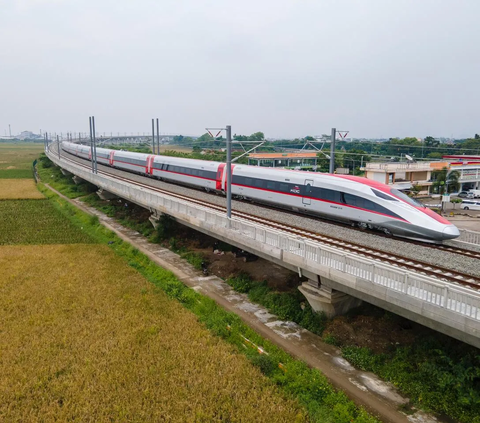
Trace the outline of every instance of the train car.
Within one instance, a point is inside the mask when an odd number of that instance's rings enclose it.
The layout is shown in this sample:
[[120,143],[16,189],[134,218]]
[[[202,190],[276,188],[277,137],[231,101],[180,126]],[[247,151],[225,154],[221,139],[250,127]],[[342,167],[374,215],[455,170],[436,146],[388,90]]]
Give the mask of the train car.
[[[142,174],[150,174],[150,158],[154,156],[150,154],[141,153],[137,153],[126,151],[118,150],[110,150],[113,154],[109,157],[110,161],[110,165],[120,169]],[[98,148],[97,150],[97,158],[98,156]]]
[[[243,165],[232,165],[232,196],[308,214],[320,216],[365,228],[379,230],[391,235],[429,242],[437,242],[455,238],[460,235],[458,228],[445,219],[408,196],[382,183],[355,176],[326,174]],[[226,167],[225,163],[153,155],[97,148],[97,162],[175,183],[187,185],[219,193],[226,193]],[[90,147],[64,143],[62,149],[83,158],[90,159]]]
[[[62,142],[62,149],[76,156],[86,159],[91,160],[91,148],[85,145],[77,144],[66,142]],[[97,162],[102,164],[111,165],[111,158],[113,155],[113,150],[101,148],[96,148],[97,156]]]
[[217,183],[217,175],[219,167],[223,165],[218,162],[179,158],[164,156],[154,156],[150,171],[150,175],[164,180],[205,189],[207,191],[222,191],[221,183]]
[[378,229],[388,234],[425,241],[440,241],[459,237],[459,230],[447,220],[401,192],[381,183],[358,177],[265,168],[244,165],[234,167],[232,179],[232,195],[237,195],[254,201],[261,202],[310,214],[318,215],[356,225],[363,228]]

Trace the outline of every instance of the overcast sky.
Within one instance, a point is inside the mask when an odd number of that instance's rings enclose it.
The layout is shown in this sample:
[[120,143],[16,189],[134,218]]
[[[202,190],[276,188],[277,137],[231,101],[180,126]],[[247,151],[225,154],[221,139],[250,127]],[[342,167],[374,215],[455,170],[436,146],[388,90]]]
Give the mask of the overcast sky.
[[234,133],[247,134],[262,130],[267,137],[291,137],[329,133],[332,126],[349,131],[353,137],[470,136],[480,131],[480,0],[104,0],[0,0],[0,131],[3,136],[11,123],[12,135],[24,131],[88,131],[88,116],[95,115],[98,132],[150,132],[152,118],[160,118],[162,133],[203,134],[206,128],[230,124]]

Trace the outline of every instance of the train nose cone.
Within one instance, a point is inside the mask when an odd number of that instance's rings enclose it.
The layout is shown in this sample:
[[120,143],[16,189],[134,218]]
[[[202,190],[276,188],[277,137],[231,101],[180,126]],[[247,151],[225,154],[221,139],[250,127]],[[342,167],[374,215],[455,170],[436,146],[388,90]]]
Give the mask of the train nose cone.
[[445,240],[456,238],[460,235],[460,231],[459,230],[456,226],[452,225],[450,225],[445,228],[443,232],[443,237],[441,237]]

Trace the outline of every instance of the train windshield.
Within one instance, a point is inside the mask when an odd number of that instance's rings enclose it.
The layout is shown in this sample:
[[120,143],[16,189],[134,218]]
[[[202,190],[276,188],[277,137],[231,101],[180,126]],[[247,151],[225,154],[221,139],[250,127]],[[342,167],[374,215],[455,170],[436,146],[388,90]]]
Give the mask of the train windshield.
[[399,200],[395,198],[380,191],[373,189],[372,190],[377,197],[390,201],[397,201]]
[[397,197],[401,199],[409,204],[414,206],[419,207],[425,208],[425,205],[418,201],[412,198],[407,195],[396,189],[391,189],[390,192]]

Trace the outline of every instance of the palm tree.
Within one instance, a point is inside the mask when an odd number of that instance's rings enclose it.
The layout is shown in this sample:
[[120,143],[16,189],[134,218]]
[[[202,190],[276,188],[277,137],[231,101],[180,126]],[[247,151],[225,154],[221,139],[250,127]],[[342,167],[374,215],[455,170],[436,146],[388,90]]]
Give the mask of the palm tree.
[[442,195],[452,192],[458,191],[459,185],[459,181],[460,173],[457,171],[449,171],[447,167],[442,168],[444,169],[438,170],[434,170],[432,173],[433,187],[438,189],[438,193]]
[[411,196],[414,198],[416,198],[421,190],[421,187],[417,184],[413,185],[412,186],[410,189]]

